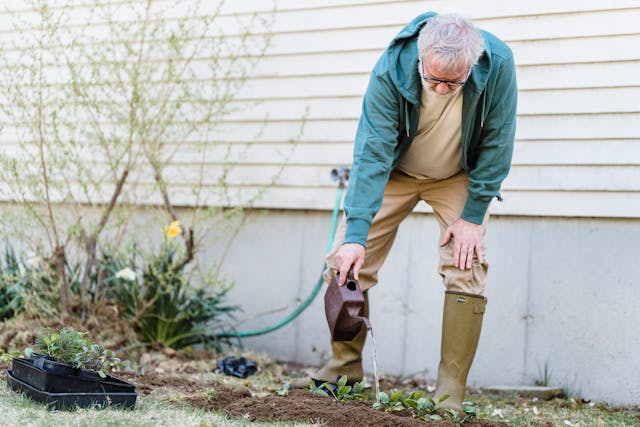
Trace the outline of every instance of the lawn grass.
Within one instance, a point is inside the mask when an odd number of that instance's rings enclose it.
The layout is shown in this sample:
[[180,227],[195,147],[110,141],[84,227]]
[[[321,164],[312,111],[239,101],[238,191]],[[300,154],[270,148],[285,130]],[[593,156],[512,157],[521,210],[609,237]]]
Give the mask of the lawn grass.
[[640,410],[636,408],[614,408],[604,403],[584,402],[578,398],[555,399],[548,401],[542,401],[534,399],[525,399],[514,396],[506,397],[483,394],[474,394],[468,397],[478,406],[480,412],[489,415],[490,419],[502,421],[514,426],[542,426],[549,425],[567,427],[623,427],[640,425]]
[[[183,426],[307,426],[312,424],[277,422],[251,423],[245,419],[229,419],[222,414],[209,412],[177,404],[184,396],[171,394],[153,393],[149,396],[139,396],[135,410],[95,409],[78,409],[74,411],[52,411],[22,395],[9,390],[4,381],[0,381],[0,426],[33,426],[52,427],[75,426],[170,426],[174,427]],[[640,410],[636,408],[613,408],[606,404],[585,402],[578,398],[556,399],[548,401],[474,393],[466,397],[476,405],[478,412],[495,421],[501,421],[513,426],[616,427],[640,426]],[[256,394],[272,394],[291,378],[281,372],[278,364],[261,357],[260,362],[264,369],[259,374],[243,380],[209,372],[194,375],[204,378],[209,382],[215,380],[233,387],[249,388]],[[367,389],[367,397],[373,401],[373,389]],[[193,390],[193,393],[204,393],[204,390]]]
[[157,426],[186,427],[202,427],[215,426],[225,427],[258,426],[280,427],[291,426],[308,426],[312,424],[290,423],[252,423],[247,420],[239,419],[229,419],[223,415],[191,408],[179,408],[159,399],[151,397],[138,397],[137,405],[135,410],[97,409],[79,409],[71,411],[54,411],[47,409],[44,405],[34,402],[25,396],[9,390],[4,382],[0,382],[0,426],[5,427],[101,427],[153,427]]

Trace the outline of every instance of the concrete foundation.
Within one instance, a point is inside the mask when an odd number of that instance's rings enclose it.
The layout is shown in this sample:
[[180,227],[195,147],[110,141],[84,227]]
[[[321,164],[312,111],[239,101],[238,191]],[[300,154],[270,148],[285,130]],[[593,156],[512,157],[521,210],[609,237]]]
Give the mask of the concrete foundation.
[[[640,341],[637,326],[640,322],[637,300],[640,295],[640,259],[636,244],[640,239],[640,221],[512,217],[492,217],[489,225],[487,251],[489,263],[488,307],[476,360],[469,377],[469,385],[477,386],[545,383],[589,399],[617,404],[637,404],[640,400],[640,377],[636,375]],[[426,374],[435,378],[439,356],[441,319],[444,288],[436,271],[438,228],[435,218],[429,214],[414,214],[402,224],[394,248],[380,274],[380,283],[370,292],[371,318],[378,347],[378,361],[381,372],[396,375]],[[319,277],[328,238],[330,216],[329,212],[269,211],[248,224],[233,242],[223,267],[225,274],[237,283],[231,293],[232,301],[243,307],[239,329],[249,329],[265,326],[284,317],[309,295]],[[329,357],[329,335],[324,314],[322,293],[294,322],[270,334],[242,340],[246,347],[269,353],[273,358],[319,365]],[[219,257],[219,244],[211,243],[205,249],[205,257]],[[373,371],[369,343],[364,354],[365,371]]]

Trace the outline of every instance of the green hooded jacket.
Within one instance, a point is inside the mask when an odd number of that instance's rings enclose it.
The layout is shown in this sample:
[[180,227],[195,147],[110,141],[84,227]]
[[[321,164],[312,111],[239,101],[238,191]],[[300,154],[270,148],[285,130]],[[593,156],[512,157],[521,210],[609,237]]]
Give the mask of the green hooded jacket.
[[[354,156],[344,207],[347,220],[345,243],[357,243],[365,245],[371,221],[381,206],[383,194],[391,172],[409,147],[417,130],[422,86],[418,70],[417,36],[421,28],[436,13],[428,12],[415,18],[393,39],[374,67],[363,102],[362,111],[355,139]],[[517,89],[513,56],[508,46],[490,33],[483,31],[485,51],[473,69],[463,89],[462,124],[462,151],[461,166],[469,176],[468,195],[461,219],[480,225],[493,197],[500,199],[500,185],[509,172],[513,149],[516,119]]]

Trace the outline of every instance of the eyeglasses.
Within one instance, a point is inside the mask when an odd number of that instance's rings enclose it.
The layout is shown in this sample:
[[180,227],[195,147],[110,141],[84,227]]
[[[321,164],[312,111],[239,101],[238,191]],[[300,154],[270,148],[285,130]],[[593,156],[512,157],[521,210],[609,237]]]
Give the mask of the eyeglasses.
[[424,64],[422,64],[422,72],[421,76],[424,81],[432,85],[436,86],[442,83],[447,85],[452,92],[463,86],[466,82],[471,74],[471,69],[467,74],[464,80],[460,81],[452,81],[440,79],[429,77],[425,74],[424,68]]
[[463,86],[466,82],[468,78],[468,76],[462,81],[457,82],[433,78],[431,77],[427,77],[427,76],[423,74],[422,77],[424,81],[435,86],[436,86],[442,83],[446,84],[449,88],[451,90],[455,90]]

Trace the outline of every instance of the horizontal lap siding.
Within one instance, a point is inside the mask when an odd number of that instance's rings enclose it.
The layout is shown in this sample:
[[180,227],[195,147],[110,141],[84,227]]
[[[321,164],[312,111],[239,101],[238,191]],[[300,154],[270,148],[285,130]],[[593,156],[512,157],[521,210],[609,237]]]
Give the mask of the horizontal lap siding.
[[[367,83],[369,71],[389,39],[414,15],[428,8],[444,11],[458,11],[474,18],[478,25],[506,40],[513,49],[518,68],[519,88],[518,130],[512,172],[503,185],[504,202],[493,207],[495,213],[521,215],[557,215],[633,217],[640,213],[639,165],[640,161],[640,32],[637,28],[640,9],[632,2],[532,2],[526,6],[521,2],[483,2],[458,2],[402,2],[393,4],[355,4],[283,13],[283,22],[278,21],[282,32],[274,38],[273,57],[267,57],[256,69],[261,81],[255,80],[240,96],[266,100],[252,111],[239,112],[234,118],[251,121],[253,114],[268,114],[282,125],[305,107],[309,125],[295,153],[296,158],[304,157],[304,150],[309,147],[310,167],[319,168],[318,159],[331,162],[331,156],[318,157],[317,150],[324,140],[338,163],[350,163],[350,147],[360,111],[361,96]],[[319,34],[305,35],[294,23],[297,19],[307,24],[314,13],[320,18],[309,26]],[[305,174],[296,163],[289,178],[298,177],[298,183],[305,183],[312,174]],[[325,201],[309,196],[302,205],[330,207],[330,197]],[[316,43],[324,38],[327,46],[324,51]],[[288,84],[292,89],[290,95],[283,95]],[[335,20],[322,18],[333,12]],[[339,31],[326,27],[330,21]],[[419,207],[418,211],[428,211],[428,207]],[[294,35],[298,45],[289,40]],[[337,43],[341,36],[349,38]]]
[[[636,1],[598,1],[562,2],[545,0],[536,2],[416,1],[279,0],[271,29],[273,35],[269,49],[251,70],[251,77],[242,87],[224,124],[212,135],[224,144],[208,154],[205,186],[213,195],[224,158],[237,163],[228,180],[236,202],[257,193],[263,186],[273,184],[255,204],[265,208],[331,209],[335,185],[328,176],[332,167],[350,163],[353,138],[371,68],[390,39],[416,14],[432,9],[442,12],[458,11],[506,41],[514,49],[519,83],[518,125],[512,172],[503,185],[504,202],[493,206],[494,213],[512,215],[538,215],[624,217],[640,217],[640,77],[640,8]],[[178,203],[190,205],[189,186],[197,177],[191,167],[200,158],[194,148],[198,141],[175,141],[177,152],[169,169]],[[273,8],[268,1],[232,0],[225,4],[219,30],[237,36],[237,20],[250,19],[255,11],[270,17]],[[10,151],[17,141],[5,123],[0,142]],[[150,177],[142,172],[135,177],[144,186]],[[12,37],[5,23],[0,28],[4,36]],[[208,58],[201,58],[204,70]],[[79,20],[83,13],[72,14]]]

